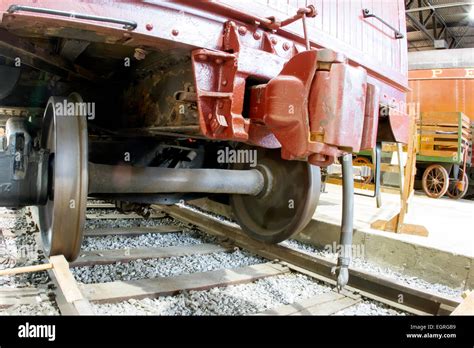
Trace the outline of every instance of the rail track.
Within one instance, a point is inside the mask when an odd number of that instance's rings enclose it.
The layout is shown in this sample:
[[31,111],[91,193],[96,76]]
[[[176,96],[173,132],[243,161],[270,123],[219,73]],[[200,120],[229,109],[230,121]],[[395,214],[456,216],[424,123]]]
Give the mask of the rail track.
[[[321,293],[259,310],[251,314],[274,315],[331,315],[357,305],[367,299],[384,304],[401,311],[416,315],[430,315],[449,314],[460,303],[455,300],[423,291],[355,269],[351,269],[350,283],[343,291],[337,292],[331,271],[335,265],[328,260],[293,249],[285,245],[269,245],[247,238],[236,224],[224,221],[188,206],[155,207],[150,219],[174,219],[174,223],[143,227],[107,227],[108,221],[144,219],[136,214],[121,214],[111,210],[115,206],[105,203],[88,203],[87,221],[100,222],[94,229],[86,229],[85,236],[119,238],[132,236],[137,237],[152,234],[185,233],[191,229],[197,229],[213,237],[212,240],[194,244],[184,244],[156,247],[140,247],[110,248],[94,250],[83,250],[76,261],[69,263],[61,256],[50,257],[46,263],[23,269],[15,269],[19,273],[26,271],[47,271],[53,284],[54,299],[62,315],[94,315],[93,305],[144,299],[153,299],[195,291],[201,291],[241,284],[248,284],[273,277],[301,274],[324,285],[327,289]],[[232,267],[225,267],[182,274],[125,280],[118,277],[109,281],[78,282],[76,270],[86,267],[105,267],[149,260],[164,260],[174,258],[195,258],[235,252],[238,248],[256,255],[263,259],[258,262]],[[28,288],[24,289],[0,289],[0,307],[34,304],[44,290]],[[27,216],[31,226],[32,217]],[[35,233],[35,238],[39,239],[39,233]]]

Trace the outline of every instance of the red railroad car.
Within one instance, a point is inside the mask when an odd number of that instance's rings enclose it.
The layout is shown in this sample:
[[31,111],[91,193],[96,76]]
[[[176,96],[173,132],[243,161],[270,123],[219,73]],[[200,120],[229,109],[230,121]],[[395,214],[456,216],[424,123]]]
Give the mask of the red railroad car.
[[[3,191],[0,202],[4,206],[38,205],[39,224],[47,254],[63,254],[72,261],[80,251],[87,196],[125,202],[133,208],[148,204],[170,204],[210,195],[229,199],[237,221],[250,236],[265,242],[274,243],[288,238],[302,229],[313,216],[319,198],[320,170],[341,156],[346,178],[350,177],[350,153],[374,147],[376,140],[406,142],[408,121],[405,109],[407,71],[404,4],[403,0],[231,1],[106,1],[1,0],[0,47],[1,65],[0,98],[5,122],[4,151],[0,157]],[[351,187],[349,179],[345,186],[342,244],[351,242],[352,226]],[[347,272],[348,259],[341,256],[338,263]]]

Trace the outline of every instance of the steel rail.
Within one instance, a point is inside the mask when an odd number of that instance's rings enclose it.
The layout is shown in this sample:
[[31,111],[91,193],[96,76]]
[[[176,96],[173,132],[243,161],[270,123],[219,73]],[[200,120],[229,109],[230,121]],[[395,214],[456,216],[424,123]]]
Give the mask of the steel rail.
[[[307,274],[326,283],[336,284],[332,271],[336,264],[324,258],[307,254],[280,244],[272,245],[257,241],[247,237],[241,229],[235,224],[224,222],[210,215],[182,206],[155,207],[154,208],[162,211],[174,218],[196,226],[204,231],[221,238],[228,239],[236,245],[267,259],[283,261],[288,267],[298,272]],[[379,277],[362,270],[350,267],[349,272],[349,282],[346,289],[356,291],[368,298],[417,315],[445,315],[450,313],[459,305],[460,301],[413,288],[391,279]]]

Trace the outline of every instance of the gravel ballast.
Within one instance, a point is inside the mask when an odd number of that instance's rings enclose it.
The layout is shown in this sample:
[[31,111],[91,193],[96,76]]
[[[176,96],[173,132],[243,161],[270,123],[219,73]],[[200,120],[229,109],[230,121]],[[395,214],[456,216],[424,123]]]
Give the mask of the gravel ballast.
[[[169,315],[173,316],[190,315],[247,315],[256,314],[271,309],[322,294],[331,291],[330,287],[315,281],[304,275],[292,273],[292,274],[264,278],[252,283],[231,286],[203,291],[196,291],[184,292],[175,296],[167,296],[154,299],[130,300],[118,303],[106,304],[93,304],[93,309],[96,314],[119,315]],[[404,313],[391,309],[382,305],[376,305],[366,300],[363,305],[356,305],[364,311],[358,314],[383,315],[404,315]],[[340,311],[339,315],[349,315],[345,311]]]
[[[428,282],[420,278],[406,275],[387,267],[382,267],[370,262],[364,260],[360,258],[355,258],[351,260],[351,267],[363,270],[373,274],[395,280],[406,285],[417,288],[423,291],[429,291],[433,293],[448,297],[457,298],[462,294],[463,290],[462,288],[455,289],[441,284]],[[324,249],[315,247],[295,240],[288,240],[283,242],[281,244],[297,250],[312,255],[328,258],[334,261],[337,261],[337,254],[331,253]]]
[[151,315],[235,315],[254,314],[265,310],[330,291],[330,288],[313,281],[304,275],[296,274],[289,274],[265,278],[252,283],[236,285],[220,288],[213,288],[209,290],[184,292],[178,295],[161,297],[156,299],[130,300],[119,303],[109,304],[95,304],[93,309],[98,314],[126,315],[128,314]]
[[165,247],[183,245],[188,245],[205,243],[206,241],[197,233],[190,234],[185,232],[178,232],[176,233],[150,233],[133,236],[119,236],[113,235],[101,237],[86,237],[83,242],[81,251],[106,250],[116,249],[135,248],[158,247]]
[[225,252],[220,252],[207,255],[196,255],[158,259],[136,260],[125,263],[118,263],[103,265],[97,265],[73,268],[71,270],[77,281],[89,284],[89,283],[110,282],[118,280],[123,280],[125,281],[149,278],[168,277],[199,272],[213,271],[222,269],[242,267],[267,262],[263,259],[252,255],[244,251],[237,250],[231,253]]

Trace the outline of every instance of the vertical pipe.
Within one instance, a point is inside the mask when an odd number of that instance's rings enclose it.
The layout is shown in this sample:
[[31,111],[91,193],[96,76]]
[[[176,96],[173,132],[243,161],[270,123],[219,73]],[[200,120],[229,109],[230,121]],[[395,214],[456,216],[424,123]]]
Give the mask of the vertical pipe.
[[338,263],[337,267],[338,271],[337,284],[339,290],[347,284],[349,276],[348,269],[350,263],[352,247],[353,227],[354,197],[354,181],[353,177],[352,154],[349,153],[342,156],[343,193],[343,198],[342,220],[340,240],[340,252],[338,258]]
[[304,13],[302,17],[303,30],[305,41],[306,50],[309,51],[310,49],[310,43],[307,31],[306,18],[306,13]]
[[381,142],[377,142],[374,150],[375,154],[375,193],[377,208],[380,208],[382,205],[381,192],[380,188],[381,184],[381,146],[382,148]]

